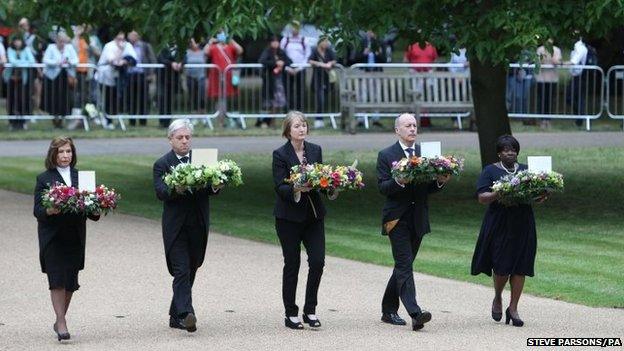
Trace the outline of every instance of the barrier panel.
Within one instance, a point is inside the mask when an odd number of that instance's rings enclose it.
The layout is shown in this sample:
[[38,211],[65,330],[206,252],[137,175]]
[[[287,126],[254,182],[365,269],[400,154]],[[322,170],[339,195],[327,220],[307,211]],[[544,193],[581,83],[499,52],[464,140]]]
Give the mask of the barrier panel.
[[605,103],[607,111],[609,117],[615,119],[621,119],[623,123],[623,131],[624,129],[624,65],[617,65],[612,67],[607,71],[606,92],[606,99]]
[[341,112],[338,96],[338,85],[343,70],[343,66],[337,65],[331,70],[304,65],[294,65],[280,69],[267,68],[260,64],[231,64],[224,70],[222,83],[223,103],[228,117],[237,121],[243,129],[247,127],[246,118],[256,118],[256,125],[271,124],[274,119],[285,117],[287,110],[298,110],[305,113],[307,117],[315,118],[316,127],[323,118],[329,118],[333,129],[337,128],[336,118]]

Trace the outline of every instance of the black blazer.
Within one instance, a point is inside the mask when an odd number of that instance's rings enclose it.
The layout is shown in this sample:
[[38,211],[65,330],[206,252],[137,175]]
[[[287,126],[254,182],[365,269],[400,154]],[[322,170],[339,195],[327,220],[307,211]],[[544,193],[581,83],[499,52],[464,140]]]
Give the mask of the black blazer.
[[[379,152],[377,162],[378,185],[380,193],[387,197],[382,212],[382,234],[387,236],[383,223],[400,219],[403,215],[410,205],[414,204],[414,219],[417,235],[421,236],[430,232],[429,216],[427,199],[429,194],[440,190],[435,181],[424,184],[414,184],[410,183],[402,187],[393,179],[391,173],[392,163],[406,157],[401,146],[398,141],[395,144]],[[419,145],[415,145],[415,155],[420,156],[420,149]]]
[[[73,214],[69,214],[47,215],[45,207],[42,204],[42,193],[52,185],[59,183],[66,184],[58,171],[55,169],[46,171],[36,176],[36,184],[34,192],[34,205],[33,214],[37,218],[38,224],[39,255],[42,272],[46,273],[46,268],[44,260],[44,253],[48,245],[60,231],[69,231],[77,233],[80,239],[81,249],[81,261],[79,269],[84,269],[84,257],[86,238],[86,217],[81,215]],[[70,168],[72,186],[78,187],[78,169]],[[89,216],[88,218],[95,221],[99,220],[99,216]]]
[[[293,146],[289,140],[284,145],[273,151],[273,160],[272,165],[276,196],[276,201],[273,214],[277,219],[283,219],[295,222],[303,222],[307,219],[311,213],[316,213],[316,218],[320,220],[324,218],[326,211],[319,194],[319,190],[312,190],[307,193],[303,193],[299,202],[294,201],[294,189],[293,185],[286,182],[285,179],[289,178],[291,168],[300,163]],[[308,164],[318,163],[322,163],[322,150],[320,146],[315,144],[304,141],[304,150],[306,159]]]
[[202,231],[204,234],[201,239],[202,243],[199,247],[194,247],[194,257],[198,257],[198,268],[203,263],[207,242],[209,227],[209,195],[215,194],[210,187],[191,193],[179,194],[174,190],[170,190],[163,180],[163,176],[171,171],[171,168],[181,163],[177,157],[173,150],[172,150],[157,160],[153,166],[153,179],[154,187],[157,198],[163,202],[162,225],[162,230],[167,264],[170,274],[173,274],[169,253],[172,246],[182,227],[185,222],[187,213],[195,212],[202,221]]

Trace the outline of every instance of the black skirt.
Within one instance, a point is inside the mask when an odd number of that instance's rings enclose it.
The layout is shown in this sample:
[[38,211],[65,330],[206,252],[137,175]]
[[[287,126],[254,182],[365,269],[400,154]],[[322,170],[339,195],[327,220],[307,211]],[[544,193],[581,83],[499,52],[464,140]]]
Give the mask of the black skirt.
[[50,79],[44,76],[43,83],[42,102],[44,111],[53,116],[65,116],[70,114],[72,105],[72,96],[68,81],[67,72],[65,69],[61,69],[61,71],[55,79]]
[[43,257],[49,282],[50,289],[56,289],[60,288],[69,291],[73,291],[78,290],[78,272],[81,268],[85,252],[77,231],[69,227],[59,231],[46,247],[43,254]]
[[[471,274],[476,275],[483,273],[489,275],[493,273],[497,275],[518,275],[533,276],[537,244],[534,214],[530,205],[522,205],[506,207],[497,202],[493,202],[487,209],[484,217],[472,260]],[[505,171],[491,165],[485,168],[478,182],[478,193],[489,191],[492,184],[506,174]],[[527,169],[525,165],[521,165],[519,170]]]

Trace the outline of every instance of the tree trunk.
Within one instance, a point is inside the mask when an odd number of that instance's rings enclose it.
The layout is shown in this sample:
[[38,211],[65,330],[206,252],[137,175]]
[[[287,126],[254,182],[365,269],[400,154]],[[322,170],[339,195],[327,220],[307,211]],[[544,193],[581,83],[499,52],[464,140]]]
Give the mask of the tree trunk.
[[474,58],[470,60],[471,81],[472,93],[475,114],[477,123],[482,166],[499,161],[496,151],[496,141],[499,136],[507,134],[511,134],[511,131],[506,104],[506,90],[507,68],[506,64],[493,64],[482,62]]

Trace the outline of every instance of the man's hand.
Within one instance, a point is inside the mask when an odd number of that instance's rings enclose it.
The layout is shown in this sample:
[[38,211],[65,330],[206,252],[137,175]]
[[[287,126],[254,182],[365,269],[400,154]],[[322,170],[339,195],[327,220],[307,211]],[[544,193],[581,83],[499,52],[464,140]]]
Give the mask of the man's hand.
[[306,186],[302,187],[294,187],[294,191],[297,192],[308,192],[312,190],[312,187]]
[[46,211],[47,215],[56,215],[60,213],[60,211],[59,209],[54,207],[55,208],[47,208]]
[[437,178],[437,182],[443,184],[445,184],[450,180],[451,176],[452,175],[446,174],[448,175],[438,175]]
[[175,191],[179,194],[184,194],[186,192],[186,188],[182,186],[175,186]]

